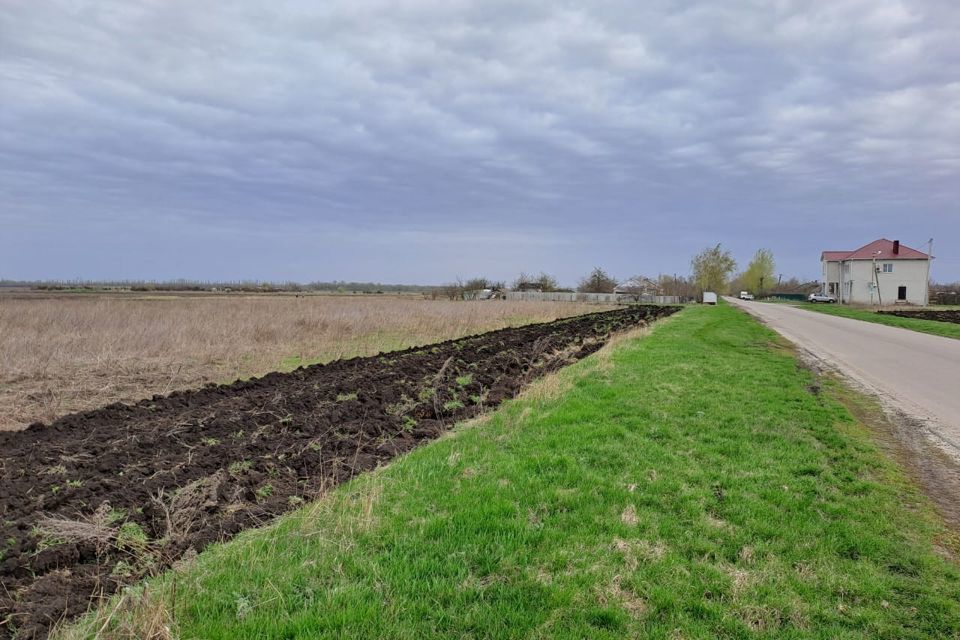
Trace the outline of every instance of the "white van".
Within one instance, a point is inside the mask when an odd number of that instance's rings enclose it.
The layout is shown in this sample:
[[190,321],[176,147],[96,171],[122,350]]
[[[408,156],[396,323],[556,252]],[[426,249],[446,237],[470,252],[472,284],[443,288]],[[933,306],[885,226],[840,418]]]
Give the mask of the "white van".
[[706,304],[717,305],[717,294],[714,292],[703,292],[703,303]]

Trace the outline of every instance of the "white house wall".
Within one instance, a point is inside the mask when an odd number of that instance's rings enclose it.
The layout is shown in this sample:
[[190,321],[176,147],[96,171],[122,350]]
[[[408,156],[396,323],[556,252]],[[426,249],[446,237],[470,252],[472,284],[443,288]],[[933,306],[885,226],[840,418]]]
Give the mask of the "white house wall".
[[[873,260],[853,260],[844,263],[843,284],[843,301],[861,304],[892,304],[897,302],[899,286],[907,286],[907,303],[921,305],[925,302],[924,295],[927,279],[927,260],[906,260],[900,259],[886,262],[893,265],[893,271],[884,273],[881,268],[885,261],[876,261],[880,272],[876,275],[880,290],[871,285],[874,281]],[[823,270],[832,275],[828,266]],[[826,282],[836,281],[831,279]]]
[[839,291],[830,291],[830,283],[839,283],[841,279],[840,276],[840,263],[835,261],[822,261],[822,273],[823,293],[828,293],[839,296]]

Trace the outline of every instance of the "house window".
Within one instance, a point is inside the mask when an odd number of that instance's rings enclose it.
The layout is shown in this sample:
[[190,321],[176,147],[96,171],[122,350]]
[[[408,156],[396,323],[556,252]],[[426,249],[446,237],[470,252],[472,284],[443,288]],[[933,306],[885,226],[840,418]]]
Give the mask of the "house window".
[[893,263],[883,263],[882,267],[882,271],[885,273],[892,273],[893,271]]

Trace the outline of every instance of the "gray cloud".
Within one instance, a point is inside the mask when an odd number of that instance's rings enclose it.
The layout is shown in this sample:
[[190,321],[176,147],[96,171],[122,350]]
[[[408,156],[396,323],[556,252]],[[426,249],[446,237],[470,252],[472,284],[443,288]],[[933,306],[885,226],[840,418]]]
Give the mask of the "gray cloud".
[[620,274],[686,271],[689,256],[704,245],[723,240],[745,260],[759,246],[772,247],[784,272],[816,278],[820,249],[858,246],[879,236],[898,237],[909,245],[937,236],[937,277],[960,280],[960,5],[955,3],[864,0],[766,3],[608,2],[354,1],[249,3],[199,7],[191,2],[8,2],[0,7],[0,277],[167,277],[358,278],[429,281],[477,272],[508,278],[520,269],[548,269],[568,281],[597,263]]

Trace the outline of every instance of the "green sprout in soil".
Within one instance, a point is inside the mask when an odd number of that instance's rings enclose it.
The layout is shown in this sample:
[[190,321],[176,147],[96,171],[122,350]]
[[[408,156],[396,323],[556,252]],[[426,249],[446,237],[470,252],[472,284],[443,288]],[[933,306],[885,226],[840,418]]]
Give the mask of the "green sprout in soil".
[[249,470],[252,466],[252,462],[249,460],[242,460],[240,461],[235,461],[229,465],[228,470],[231,475],[238,475],[244,472]]
[[149,539],[146,533],[138,523],[130,521],[126,521],[119,529],[116,538],[116,544],[120,549],[142,551],[148,546]]
[[123,560],[120,560],[113,568],[111,572],[111,577],[124,578],[130,578],[134,576],[136,572],[134,566]]
[[404,415],[416,407],[417,402],[410,398],[406,394],[402,394],[399,402],[395,404],[391,405],[386,408],[386,411],[389,415],[398,416]]
[[256,497],[258,501],[262,501],[269,497],[273,493],[274,489],[272,484],[268,483],[258,488],[255,493]]
[[29,532],[31,536],[38,539],[36,546],[36,552],[39,552],[49,548],[55,547],[65,543],[65,540],[57,536],[52,534],[39,525],[34,525]]

